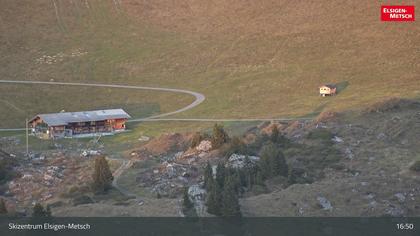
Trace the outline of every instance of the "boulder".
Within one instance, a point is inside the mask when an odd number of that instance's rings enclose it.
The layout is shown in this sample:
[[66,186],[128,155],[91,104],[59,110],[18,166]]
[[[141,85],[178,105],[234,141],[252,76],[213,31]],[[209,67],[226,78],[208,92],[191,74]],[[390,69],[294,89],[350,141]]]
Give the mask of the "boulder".
[[[243,168],[247,163],[246,162],[246,158],[247,156],[238,154],[232,154],[228,159],[227,164],[226,162],[227,167],[238,168]],[[248,156],[249,161],[251,162],[247,164],[249,164],[254,165],[260,160],[260,157],[254,156]]]
[[402,193],[397,193],[393,195],[397,198],[397,200],[400,202],[405,202],[406,198],[406,196]]
[[202,140],[204,141],[201,141],[199,145],[196,148],[197,151],[202,152],[207,152],[211,150],[212,148],[212,146],[211,141],[206,140]]
[[324,197],[320,197],[322,196],[318,197],[317,198],[318,202],[319,200],[319,205],[321,206],[323,210],[332,210],[333,208],[329,200]]
[[334,136],[332,139],[333,142],[338,143],[342,143],[343,141],[343,139],[337,136]]
[[203,200],[205,199],[206,191],[206,190],[202,188],[198,185],[193,185],[188,188],[188,194],[190,198],[192,201]]

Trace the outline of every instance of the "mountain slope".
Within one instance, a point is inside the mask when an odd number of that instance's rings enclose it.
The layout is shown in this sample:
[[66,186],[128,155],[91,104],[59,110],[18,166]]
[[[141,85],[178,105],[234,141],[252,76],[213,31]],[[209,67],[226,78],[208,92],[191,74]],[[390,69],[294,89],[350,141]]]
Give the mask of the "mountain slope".
[[[1,77],[12,79],[106,82],[185,88],[206,94],[207,100],[201,106],[178,116],[200,118],[266,118],[284,116],[298,116],[318,113],[324,110],[336,110],[357,109],[390,96],[416,98],[420,96],[419,74],[420,70],[420,27],[418,22],[404,23],[380,22],[379,17],[380,2],[352,1],[341,2],[321,1],[309,3],[305,1],[244,1],[240,0],[224,1],[211,1],[187,0],[180,1],[158,0],[154,1],[138,0],[104,1],[92,0],[17,1],[7,0],[2,4],[0,27]],[[79,49],[88,54],[78,57],[67,57],[61,61],[51,64],[40,64],[35,61],[45,55],[53,56],[62,53],[69,54]],[[317,88],[322,83],[338,83],[339,95],[332,98],[319,98]],[[157,97],[153,102],[168,106],[178,106],[173,99]],[[21,107],[29,100],[9,101],[16,107]],[[10,118],[24,116],[17,113],[9,113]],[[419,1],[410,1],[405,3],[419,5]],[[107,101],[101,98],[100,102],[106,106]]]

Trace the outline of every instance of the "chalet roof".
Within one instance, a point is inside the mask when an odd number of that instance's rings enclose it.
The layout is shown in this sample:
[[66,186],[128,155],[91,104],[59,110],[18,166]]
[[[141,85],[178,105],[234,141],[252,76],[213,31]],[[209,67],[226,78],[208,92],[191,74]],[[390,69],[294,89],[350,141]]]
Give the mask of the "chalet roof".
[[336,87],[334,84],[324,84],[319,87],[327,87],[332,89]]
[[122,109],[109,109],[105,110],[86,111],[76,112],[65,112],[59,113],[43,114],[39,114],[30,120],[32,121],[38,118],[42,119],[47,125],[51,126],[66,125],[70,123],[82,122],[99,121],[110,119],[125,119],[132,118]]

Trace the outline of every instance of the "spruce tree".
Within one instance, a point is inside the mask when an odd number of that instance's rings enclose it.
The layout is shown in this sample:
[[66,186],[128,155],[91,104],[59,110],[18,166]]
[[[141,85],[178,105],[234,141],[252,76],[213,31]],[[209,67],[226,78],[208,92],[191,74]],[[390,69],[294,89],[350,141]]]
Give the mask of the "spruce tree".
[[260,173],[262,178],[265,179],[271,178],[272,176],[271,168],[270,163],[270,158],[267,151],[263,147],[263,150],[261,154],[260,160],[258,164],[259,164]]
[[278,141],[280,133],[279,132],[277,125],[273,125],[271,132],[271,134],[270,138],[273,143],[276,143]]
[[48,217],[48,213],[40,203],[36,203],[33,208],[33,209],[32,217],[40,218],[44,217]]
[[261,152],[261,156],[260,167],[264,178],[268,178],[279,175],[286,176],[288,175],[288,167],[285,159],[283,154],[280,149],[273,144],[268,144],[263,147]]
[[195,211],[193,202],[190,200],[188,192],[188,187],[185,187],[183,193],[183,211],[184,215],[192,217],[192,216],[196,216],[196,212]]
[[255,175],[255,177],[254,184],[263,186],[264,185],[264,181],[262,172],[261,171],[257,171]]
[[7,214],[8,212],[5,202],[3,198],[0,198],[0,215]]
[[235,184],[233,179],[231,175],[230,177],[226,178],[226,180],[222,198],[222,210],[221,212],[223,217],[236,217],[241,216],[239,201],[238,196],[235,190]]
[[288,167],[286,161],[282,152],[278,149],[275,153],[275,155],[271,156],[270,160],[272,168],[272,172],[273,176],[281,175],[282,176],[288,176]]
[[49,205],[48,204],[45,210],[45,216],[47,217],[51,217],[52,215],[51,209]]
[[210,190],[208,193],[206,203],[207,208],[207,212],[214,215],[219,216],[221,215],[221,206],[222,195],[221,190],[219,186],[216,182],[212,182],[214,183],[210,185]]
[[216,181],[219,186],[219,187],[223,189],[224,181],[225,183],[226,170],[224,164],[220,162],[217,166],[216,171]]
[[190,199],[188,193],[188,187],[185,187],[183,193],[183,207],[186,209],[191,209],[189,208],[193,207],[193,204]]
[[213,171],[211,166],[209,162],[208,161],[204,170],[204,185],[205,189],[209,192],[210,185],[212,184],[213,180]]
[[213,128],[213,130],[211,140],[212,148],[215,149],[219,148],[225,143],[229,141],[229,137],[228,135],[223,128],[223,126],[221,125],[215,124]]
[[110,189],[112,184],[113,178],[112,174],[109,167],[108,163],[104,156],[100,156],[95,159],[94,173],[93,176],[93,188],[96,193],[103,193]]
[[233,171],[230,176],[230,177],[232,180],[235,192],[238,194],[242,193],[241,192],[242,187],[241,178],[240,170],[238,168],[237,170],[233,170]]

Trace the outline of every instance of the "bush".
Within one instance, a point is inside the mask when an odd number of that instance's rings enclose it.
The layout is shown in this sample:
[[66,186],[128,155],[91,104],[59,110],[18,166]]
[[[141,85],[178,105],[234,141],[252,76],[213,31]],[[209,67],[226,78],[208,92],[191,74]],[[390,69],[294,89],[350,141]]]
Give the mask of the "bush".
[[307,136],[308,139],[317,140],[328,142],[332,142],[331,139],[335,137],[334,136],[329,130],[321,128],[318,128],[320,129],[311,130]]
[[251,189],[252,194],[255,195],[265,194],[269,192],[267,188],[265,187],[267,186],[259,185],[253,185]]
[[7,158],[4,158],[0,159],[0,184],[10,180],[16,177],[18,174],[14,169],[14,168],[17,164],[17,162],[15,159]]
[[305,169],[301,168],[291,168],[289,172],[288,181],[289,184],[299,184],[312,183],[313,181],[307,174]]
[[73,199],[72,202],[74,206],[87,204],[94,203],[94,201],[89,196],[83,195],[81,196],[79,196]]
[[203,134],[199,132],[196,132],[193,136],[192,138],[190,147],[193,148],[197,147],[201,142],[202,141],[209,138],[207,134]]
[[411,171],[420,172],[420,160],[418,160],[414,162],[410,167],[410,169]]
[[50,207],[46,207],[44,210],[44,208],[40,203],[36,203],[33,208],[33,210],[32,217],[37,218],[51,217],[51,214]]
[[84,194],[86,194],[92,191],[90,187],[91,186],[85,185],[82,185],[78,186],[71,186],[64,192],[60,194],[60,197],[67,198],[74,198],[80,196]]
[[237,154],[248,155],[252,155],[253,153],[249,150],[247,146],[242,140],[240,137],[233,137],[229,143],[226,148],[225,155],[226,157],[230,157],[231,155],[235,153]]

